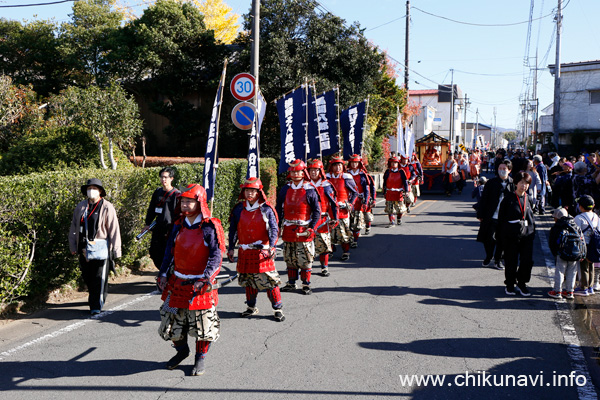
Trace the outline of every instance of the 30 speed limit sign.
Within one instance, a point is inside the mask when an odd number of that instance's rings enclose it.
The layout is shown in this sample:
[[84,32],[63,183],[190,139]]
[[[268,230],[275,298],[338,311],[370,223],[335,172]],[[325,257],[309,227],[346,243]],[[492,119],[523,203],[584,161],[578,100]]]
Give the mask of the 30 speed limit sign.
[[253,98],[255,94],[255,80],[254,76],[248,73],[240,73],[235,76],[231,81],[230,88],[232,94],[237,100],[242,101],[247,101]]

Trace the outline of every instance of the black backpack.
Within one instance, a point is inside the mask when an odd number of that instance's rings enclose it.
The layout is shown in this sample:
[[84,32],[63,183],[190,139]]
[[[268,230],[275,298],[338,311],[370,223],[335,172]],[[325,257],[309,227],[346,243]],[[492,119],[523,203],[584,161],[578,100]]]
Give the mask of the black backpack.
[[560,258],[566,261],[578,261],[587,257],[587,248],[585,240],[581,231],[572,219],[565,228],[560,233],[558,239],[558,254]]
[[[595,227],[593,227],[592,222],[587,217],[582,215],[588,223],[588,227],[584,230],[592,229],[592,233],[591,235],[589,244],[587,246],[587,254],[586,259],[593,263],[600,262],[600,232],[598,229],[598,225]],[[597,220],[597,216],[593,219]]]

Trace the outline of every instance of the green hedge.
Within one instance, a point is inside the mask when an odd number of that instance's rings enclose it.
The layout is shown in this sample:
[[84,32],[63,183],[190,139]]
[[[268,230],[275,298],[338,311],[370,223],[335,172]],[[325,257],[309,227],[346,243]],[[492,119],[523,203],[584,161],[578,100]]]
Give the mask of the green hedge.
[[[147,253],[148,240],[137,243],[134,239],[144,225],[145,215],[151,195],[159,185],[158,172],[161,167],[111,170],[93,169],[83,169],[31,174],[22,176],[0,177],[0,269],[0,304],[6,304],[25,296],[45,296],[51,291],[64,285],[78,281],[80,275],[76,258],[70,254],[68,243],[68,233],[75,205],[83,199],[80,189],[87,179],[93,177],[101,179],[107,192],[106,198],[115,205],[120,225],[124,253],[118,264],[130,267]],[[237,200],[240,184],[245,180],[246,160],[228,160],[220,162],[218,170],[213,215],[221,220],[227,231],[229,212]],[[192,183],[202,183],[203,164],[181,164],[173,167],[176,171],[175,186],[182,186]],[[265,190],[271,201],[275,199],[277,186],[276,164],[273,159],[262,159],[261,164],[261,179],[265,186]]]

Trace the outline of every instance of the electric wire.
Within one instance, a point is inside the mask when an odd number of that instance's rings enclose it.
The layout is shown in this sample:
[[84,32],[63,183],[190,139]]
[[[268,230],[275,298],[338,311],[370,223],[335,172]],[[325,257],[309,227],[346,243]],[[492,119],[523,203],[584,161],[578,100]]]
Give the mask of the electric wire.
[[0,8],[13,8],[28,7],[39,6],[52,5],[70,2],[74,2],[76,0],[57,0],[57,1],[41,3],[22,4],[16,5],[0,5]]

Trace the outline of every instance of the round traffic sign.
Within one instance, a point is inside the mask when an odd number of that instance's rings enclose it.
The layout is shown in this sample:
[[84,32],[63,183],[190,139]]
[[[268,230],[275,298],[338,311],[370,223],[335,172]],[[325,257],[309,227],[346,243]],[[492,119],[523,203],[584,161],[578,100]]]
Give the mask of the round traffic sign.
[[248,130],[252,128],[253,123],[255,114],[255,106],[251,103],[245,102],[241,102],[234,107],[232,111],[232,120],[235,126],[240,129],[244,130]]
[[231,93],[237,100],[242,101],[247,101],[253,98],[255,94],[255,80],[254,76],[248,73],[240,73],[235,76],[231,81],[230,88]]

